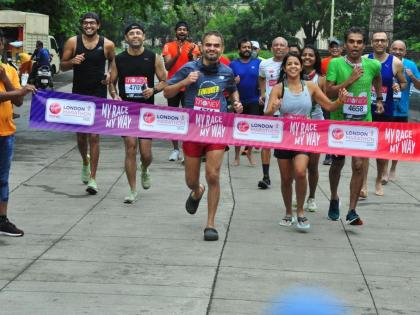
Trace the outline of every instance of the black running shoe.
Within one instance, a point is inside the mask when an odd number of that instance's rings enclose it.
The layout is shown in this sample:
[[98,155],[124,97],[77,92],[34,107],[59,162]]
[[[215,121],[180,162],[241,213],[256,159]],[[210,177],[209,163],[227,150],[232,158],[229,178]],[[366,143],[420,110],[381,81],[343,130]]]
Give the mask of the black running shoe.
[[270,178],[266,177],[262,177],[264,178],[258,182],[258,187],[261,189],[266,189],[270,187],[271,183]]
[[0,235],[4,235],[8,236],[19,237],[24,235],[24,231],[23,231],[19,229],[12,223],[6,218],[4,220],[0,222]]

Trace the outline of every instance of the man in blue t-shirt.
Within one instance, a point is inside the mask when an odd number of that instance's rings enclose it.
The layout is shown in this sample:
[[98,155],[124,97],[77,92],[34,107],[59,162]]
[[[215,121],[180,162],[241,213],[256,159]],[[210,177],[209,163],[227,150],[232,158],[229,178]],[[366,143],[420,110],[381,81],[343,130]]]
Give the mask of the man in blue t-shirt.
[[[243,106],[243,113],[250,115],[263,115],[263,106],[259,105],[260,92],[258,83],[260,59],[252,58],[252,42],[245,38],[239,41],[238,46],[238,51],[240,58],[236,59],[230,63],[230,67],[233,71],[235,77],[235,81],[239,92],[241,102]],[[246,154],[251,165],[255,166],[256,162],[252,155],[252,147],[247,147]],[[240,145],[235,148],[235,154],[234,165],[237,166],[240,164]]]
[[[401,40],[397,40],[392,43],[390,51],[392,55],[393,55],[402,61],[403,65],[404,74],[406,78],[407,82],[407,88],[400,93],[400,95],[394,95],[394,99],[393,122],[408,122],[409,108],[409,101],[410,91],[412,83],[416,89],[420,89],[420,74],[416,64],[411,60],[404,58],[407,52],[405,43]],[[395,180],[396,176],[396,171],[397,161],[393,159],[389,174],[389,180]]]
[[[235,111],[241,113],[243,109],[235,83],[232,70],[227,66],[220,63],[219,60],[224,48],[222,35],[216,31],[211,31],[204,34],[202,40],[202,58],[185,64],[171,79],[167,81],[168,85],[164,90],[164,97],[170,98],[176,95],[181,89],[185,88],[184,103],[186,108],[215,112],[227,112],[227,103],[223,92],[227,91]],[[215,227],[215,217],[220,196],[220,170],[225,150],[225,145],[219,144],[208,144],[186,141],[183,146],[185,161],[185,172],[186,184],[191,190],[185,206],[188,213],[195,214],[206,187],[200,183],[200,174],[201,158],[204,154],[206,158],[206,178],[208,186],[208,213],[207,224],[204,230],[204,241],[218,241],[218,233]]]

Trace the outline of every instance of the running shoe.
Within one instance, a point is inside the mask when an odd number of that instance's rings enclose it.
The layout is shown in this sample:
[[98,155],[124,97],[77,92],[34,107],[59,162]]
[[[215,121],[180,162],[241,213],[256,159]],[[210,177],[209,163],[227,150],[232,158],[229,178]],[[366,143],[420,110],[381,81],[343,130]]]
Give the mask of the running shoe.
[[279,225],[289,227],[296,223],[296,218],[293,216],[288,216],[286,215],[279,223]]
[[86,190],[87,192],[92,195],[96,195],[98,192],[98,187],[96,182],[95,179],[91,178],[90,177]]
[[307,218],[305,217],[297,217],[297,226],[295,226],[299,229],[305,230],[310,228],[310,224]]
[[352,210],[350,210],[346,216],[346,223],[350,225],[363,225],[363,221],[361,220],[359,215],[358,215],[354,209]]
[[150,173],[148,168],[147,168],[144,170],[142,166],[141,171],[141,182],[143,189],[147,190],[148,189],[151,187],[151,178]]
[[82,168],[81,179],[84,184],[88,184],[91,172],[90,169],[90,159],[89,155],[87,156],[89,163],[88,161],[88,165],[84,165],[82,162]]
[[328,214],[329,219],[333,221],[336,221],[340,219],[339,206],[339,201],[338,199],[336,200],[330,200],[330,204]]
[[169,161],[175,161],[179,160],[180,155],[180,151],[178,149],[174,149],[171,153],[169,157]]
[[268,177],[263,177],[263,179],[262,180],[258,182],[258,187],[262,189],[268,189],[271,184],[270,178]]
[[324,162],[323,160],[323,165],[331,165],[332,163],[332,159],[331,155],[327,154],[325,157]]
[[138,193],[135,191],[130,191],[129,195],[124,198],[124,203],[129,204],[131,204],[138,200],[137,199]]
[[1,220],[0,223],[0,235],[3,235],[15,237],[19,237],[24,235],[24,231],[16,227],[16,225],[9,221],[7,217]]
[[317,205],[314,198],[309,198],[307,199],[306,210],[309,212],[316,212],[318,209]]

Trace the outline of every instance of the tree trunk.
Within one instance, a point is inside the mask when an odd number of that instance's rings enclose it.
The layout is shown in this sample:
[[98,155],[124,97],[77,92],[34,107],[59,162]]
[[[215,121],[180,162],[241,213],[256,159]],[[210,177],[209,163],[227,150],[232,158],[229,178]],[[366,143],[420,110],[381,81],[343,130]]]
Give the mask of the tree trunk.
[[372,0],[372,5],[370,18],[369,29],[369,38],[371,39],[373,33],[378,32],[386,32],[389,42],[392,42],[393,38],[393,27],[394,5],[394,0]]

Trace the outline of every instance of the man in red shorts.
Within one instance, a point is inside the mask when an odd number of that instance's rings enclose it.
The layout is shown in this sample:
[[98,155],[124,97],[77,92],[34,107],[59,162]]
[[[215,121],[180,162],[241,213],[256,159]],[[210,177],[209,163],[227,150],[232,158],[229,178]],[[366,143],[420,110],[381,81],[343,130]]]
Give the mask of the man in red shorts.
[[[168,85],[164,90],[164,97],[170,98],[177,94],[181,89],[185,89],[184,100],[186,108],[218,112],[227,112],[227,102],[223,92],[227,91],[236,112],[242,112],[242,105],[239,100],[239,95],[236,88],[233,71],[225,65],[219,62],[220,57],[224,48],[223,36],[218,31],[211,31],[204,34],[202,40],[203,46],[202,51],[203,55],[201,59],[187,63],[168,81]],[[206,227],[204,231],[204,241],[218,241],[218,234],[214,222],[220,195],[220,170],[223,160],[226,145],[218,144],[207,144],[192,142],[184,142],[183,147],[185,162],[186,183],[191,192],[186,202],[186,209],[188,213],[195,214],[206,187],[200,183],[200,175],[201,157],[206,156],[206,179],[208,186],[208,218]]]

